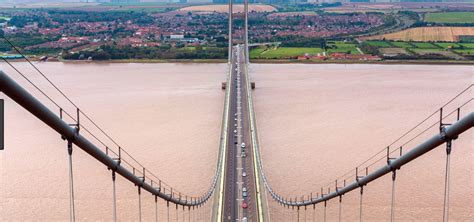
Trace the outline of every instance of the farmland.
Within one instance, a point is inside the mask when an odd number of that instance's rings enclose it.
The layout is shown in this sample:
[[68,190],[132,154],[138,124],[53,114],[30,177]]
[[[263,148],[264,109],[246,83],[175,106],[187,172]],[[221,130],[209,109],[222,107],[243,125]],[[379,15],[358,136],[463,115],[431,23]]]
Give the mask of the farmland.
[[250,58],[264,60],[268,59],[291,60],[295,59],[312,61],[319,60],[327,60],[331,61],[338,60],[342,57],[347,60],[367,60],[376,56],[385,60],[459,60],[474,60],[474,43],[429,42],[403,41],[369,40],[360,43],[347,41],[327,41],[322,47],[282,47],[274,45],[270,46],[259,46],[250,50]]
[[264,46],[255,48],[250,51],[250,57],[254,59],[284,59],[295,58],[306,54],[313,55],[321,54],[321,55],[325,52],[328,54],[339,52],[339,53],[356,54],[361,54],[357,49],[357,44],[348,42],[338,41],[328,41],[327,44],[326,50],[322,48],[318,47],[266,47]]
[[425,19],[426,22],[439,23],[445,23],[447,24],[452,23],[450,24],[457,23],[474,23],[474,12],[440,12],[438,13],[430,13],[426,14]]
[[391,43],[394,47],[403,48],[410,48],[414,46],[412,45],[408,42],[391,42]]
[[474,27],[419,27],[415,28],[412,28],[398,32],[380,35],[365,38],[365,39],[378,40],[386,39],[387,40],[415,41],[439,41],[452,42],[457,41],[460,35],[474,35]]
[[[215,4],[217,5],[202,5],[185,7],[178,10],[181,11],[188,11],[207,12],[215,12],[226,13],[228,10],[228,5],[219,5]],[[269,5],[257,4],[250,4],[249,7],[249,11],[262,12],[271,12],[276,11],[278,10],[274,7]],[[234,4],[233,9],[234,13],[244,12],[244,8],[243,4]]]
[[367,44],[369,44],[369,45],[381,48],[388,48],[393,46],[388,42],[386,41],[368,41]]
[[352,43],[348,43],[339,41],[334,41],[336,42],[328,42],[327,45],[327,52],[330,53],[338,52],[345,53],[353,54],[357,54],[361,53],[357,50],[357,45]]
[[390,41],[384,41],[379,40],[375,41],[366,41],[363,43],[372,46],[377,47],[382,55],[386,55],[390,54],[393,55],[400,54],[417,56],[422,55],[431,55],[435,54],[444,56],[448,57],[452,59],[464,59],[463,56],[469,57],[474,56],[474,43],[461,43],[439,42],[412,42]]
[[250,54],[251,58],[262,59],[282,59],[295,58],[295,57],[307,54],[315,54],[324,52],[325,51],[321,48],[309,47],[274,47],[268,48],[264,47],[260,47],[260,48],[253,49]]
[[415,42],[411,44],[413,45],[417,48],[424,49],[429,49],[438,48],[438,47],[428,42]]

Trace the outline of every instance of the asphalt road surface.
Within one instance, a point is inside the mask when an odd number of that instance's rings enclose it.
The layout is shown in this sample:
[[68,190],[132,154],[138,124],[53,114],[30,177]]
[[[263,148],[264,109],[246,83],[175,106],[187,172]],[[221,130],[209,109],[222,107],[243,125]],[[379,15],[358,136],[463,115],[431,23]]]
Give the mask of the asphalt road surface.
[[[246,63],[243,45],[237,45],[232,48],[233,57],[231,65],[231,75],[229,79],[232,83],[226,85],[231,87],[230,110],[228,134],[229,138],[227,145],[227,160],[224,191],[224,221],[244,221],[244,217],[249,221],[257,221],[258,216],[257,211],[255,189],[255,179],[252,158],[252,150],[250,136],[250,132],[249,109],[247,101],[247,84],[245,75],[247,75],[245,67]],[[243,208],[244,202],[248,207]]]

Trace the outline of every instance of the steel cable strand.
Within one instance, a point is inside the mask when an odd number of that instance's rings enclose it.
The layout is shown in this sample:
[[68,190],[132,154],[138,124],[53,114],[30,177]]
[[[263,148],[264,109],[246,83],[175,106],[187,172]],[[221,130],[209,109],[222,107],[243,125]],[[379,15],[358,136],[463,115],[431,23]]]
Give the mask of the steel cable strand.
[[[274,200],[284,205],[293,206],[302,206],[302,204],[295,201],[296,202],[288,202],[282,199],[279,195],[275,193],[268,183],[264,173],[263,167],[261,162],[259,146],[257,144],[256,148],[257,152],[257,158],[258,156],[257,162],[261,171],[261,175],[264,181],[264,184],[268,192],[270,193]],[[460,93],[459,93],[453,98],[443,105],[443,107],[444,107],[449,104],[473,86],[473,84],[470,85],[470,86],[465,89]],[[421,135],[438,123],[436,123],[431,125],[426,129],[419,133],[413,138],[412,138],[402,145],[405,145]],[[456,109],[452,111],[448,114],[448,116],[441,118],[443,119],[447,118],[450,114],[451,115],[457,111],[462,107],[463,107],[472,101],[472,97],[471,99],[464,103]],[[384,149],[378,152],[374,155],[369,158],[369,160],[372,159],[379,154],[384,150],[386,150],[386,148],[384,148]],[[377,160],[373,163],[368,166],[370,166],[374,165],[376,163],[385,158],[386,157],[384,157]],[[425,122],[428,118],[427,118],[417,125],[418,126]],[[367,162],[367,160],[363,162],[365,163],[358,165],[360,166]],[[405,133],[402,137],[407,135],[409,133]],[[413,131],[413,128],[408,131],[410,132]],[[431,117],[435,114],[432,114],[428,116]],[[400,140],[400,138],[395,141],[396,142]],[[302,203],[304,204],[304,200]],[[348,173],[344,174],[347,175]],[[439,111],[435,112],[436,113]],[[392,145],[394,144],[393,142]]]
[[[25,75],[18,69],[12,64],[8,61],[4,59],[5,62],[10,66],[26,80],[35,88],[42,94],[57,107],[59,107],[62,113],[66,114],[67,116],[73,120],[77,121],[74,117],[65,110],[45,92]],[[108,147],[105,142],[104,142],[100,139],[93,133],[87,128],[82,124],[77,124],[78,126],[82,126],[84,131],[86,132],[96,140],[100,143],[106,147],[106,153],[111,152],[117,154],[112,149],[108,148]],[[139,165],[143,166],[124,150],[123,149],[124,153],[125,153]],[[206,196],[209,196],[209,193],[211,193],[213,188],[211,190]],[[215,187],[215,185],[212,186]]]
[[[2,38],[24,58],[43,78],[52,86],[72,105],[90,122],[104,135],[113,143],[117,146],[120,147],[118,143],[108,134],[94,121],[84,112],[57,86],[36,66],[8,39],[2,34]],[[55,101],[42,90],[27,77],[18,69],[14,66],[7,60],[4,58],[1,59],[5,62],[25,79],[50,101],[70,118],[75,121],[78,121],[64,109]],[[85,130],[89,134],[100,143],[108,148],[108,146],[94,134],[80,123],[80,126],[83,126]],[[122,149],[127,155],[139,165],[143,167],[139,162],[134,159],[131,155],[126,152],[126,150]],[[212,191],[207,192],[204,196],[208,196]]]

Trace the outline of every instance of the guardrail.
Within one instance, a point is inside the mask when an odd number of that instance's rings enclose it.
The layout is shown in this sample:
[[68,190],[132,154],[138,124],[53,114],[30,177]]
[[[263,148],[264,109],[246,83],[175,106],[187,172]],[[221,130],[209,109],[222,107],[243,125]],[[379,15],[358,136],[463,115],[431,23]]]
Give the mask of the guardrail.
[[218,205],[214,204],[212,216],[212,221],[222,221],[223,217],[223,209],[224,191],[226,160],[227,146],[228,136],[227,131],[228,133],[228,121],[230,114],[230,97],[232,86],[232,64],[229,64],[229,72],[227,76],[226,94],[225,95],[223,115],[222,119],[221,132],[221,139],[219,152],[220,160],[219,162],[221,167],[217,169],[220,170],[219,185],[217,192],[219,195],[216,196],[217,204]]
[[[259,154],[259,150],[258,135],[256,123],[256,116],[254,110],[252,92],[251,84],[248,73],[248,62],[245,67],[245,75],[247,86],[247,98],[249,109],[249,113],[251,136],[253,151],[253,161],[254,165],[256,189],[258,217],[258,221],[263,221],[267,220],[270,221],[270,215],[268,211],[268,205],[266,201],[265,191],[266,187],[261,185],[266,181],[264,180],[260,157]],[[267,209],[266,213],[263,212]],[[245,56],[248,57],[248,55]]]

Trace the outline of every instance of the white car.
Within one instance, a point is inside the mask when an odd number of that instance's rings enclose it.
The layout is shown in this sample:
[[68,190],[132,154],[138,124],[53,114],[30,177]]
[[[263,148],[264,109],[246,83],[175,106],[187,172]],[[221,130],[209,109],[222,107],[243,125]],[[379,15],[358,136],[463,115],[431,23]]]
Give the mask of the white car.
[[246,146],[245,142],[244,144],[243,142],[241,145],[242,148],[245,148]]
[[246,172],[242,172],[242,177],[246,177],[247,176]]

